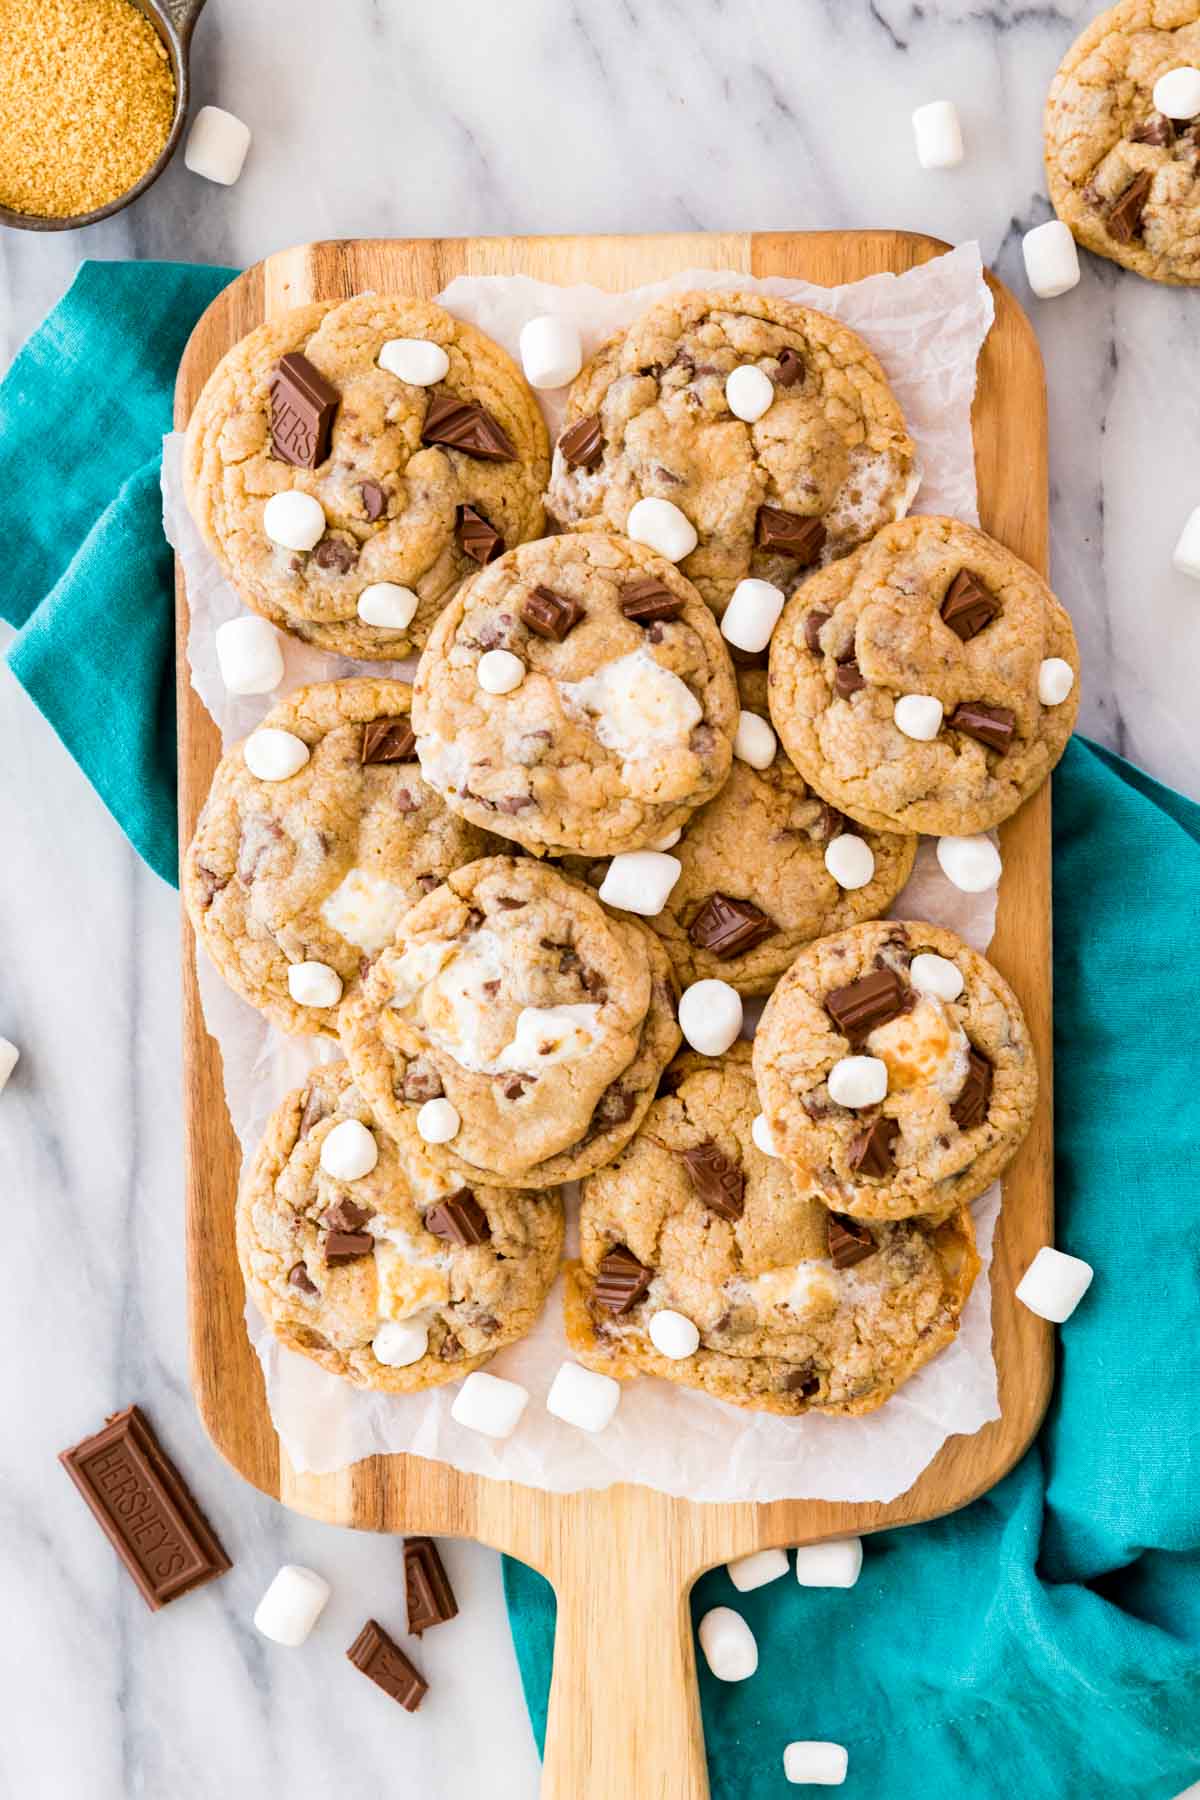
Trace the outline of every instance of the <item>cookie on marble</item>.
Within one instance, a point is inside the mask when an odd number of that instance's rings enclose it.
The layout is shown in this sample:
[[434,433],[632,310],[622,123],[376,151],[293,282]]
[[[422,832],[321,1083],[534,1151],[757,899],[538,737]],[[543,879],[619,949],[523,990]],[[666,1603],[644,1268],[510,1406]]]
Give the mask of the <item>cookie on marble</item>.
[[766,1005],[754,1042],[753,1061],[763,1113],[776,1151],[832,1212],[865,1220],[905,1218],[917,1214],[945,1217],[981,1194],[1005,1169],[1027,1134],[1037,1100],[1038,1074],[1032,1043],[1018,1000],[996,969],[949,930],[924,923],[868,922],[823,939],[802,950]]
[[[496,841],[449,811],[420,776],[409,719],[411,688],[402,682],[366,677],[299,688],[268,713],[255,733],[223,755],[183,862],[182,894],[198,939],[228,985],[285,1031],[334,1035],[341,1001],[356,990],[365,966],[392,938],[402,914],[452,870],[489,852]],[[274,772],[300,764],[288,775],[263,780],[251,767],[275,756]]]
[[[541,497],[548,471],[548,439],[536,400],[511,358],[485,335],[423,298],[362,295],[342,303],[303,305],[259,327],[231,349],[210,376],[193,411],[185,446],[185,492],[195,521],[243,600],[271,621],[322,650],[367,660],[402,658],[423,643],[438,612],[461,579],[507,547],[539,535],[545,524]],[[300,518],[285,520],[280,543],[267,533],[282,529],[267,504],[285,495]]]
[[1200,0],[1123,0],[1097,16],[1069,49],[1052,82],[1045,111],[1045,156],[1049,195],[1057,213],[1083,246],[1151,279],[1170,284],[1200,283],[1200,117],[1173,119],[1155,105],[1155,84],[1174,69],[1200,67]]
[[[1070,618],[1039,574],[993,539],[953,518],[915,516],[885,528],[868,544],[816,576],[786,606],[770,644],[769,701],[772,721],[791,760],[822,797],[860,824],[877,829],[963,836],[989,829],[1010,815],[1046,779],[1065,749],[1078,709],[1078,652]],[[1041,665],[1050,658],[1064,661],[1075,678],[1067,698],[1052,706],[1039,699]]]
[[[665,559],[623,538],[591,532],[547,538],[515,549],[465,583],[439,617],[421,659],[414,686],[413,719],[424,777],[466,820],[509,836],[536,854],[564,850],[599,856],[654,846],[680,828],[721,787],[729,771],[739,711],[733,672],[718,626],[691,584]],[[488,691],[497,650],[516,660],[502,664],[502,692]]]
[[[563,1243],[563,1212],[559,1194],[499,1188],[467,1190],[437,1151],[428,1145],[407,1156],[379,1129],[344,1063],[320,1067],[276,1109],[242,1180],[237,1209],[237,1246],[247,1292],[280,1342],[360,1387],[403,1393],[458,1380],[532,1328],[558,1271]],[[332,1134],[344,1126],[370,1136],[378,1158],[367,1172],[348,1180],[328,1172],[323,1159],[339,1162],[328,1146]]]
[[[906,512],[919,483],[914,446],[882,369],[865,342],[845,325],[793,302],[753,293],[693,292],[664,298],[603,346],[578,376],[569,393],[567,424],[556,445],[546,506],[563,527],[625,530],[634,504],[650,497],[669,501],[683,513],[699,537],[679,566],[720,616],[742,577],[765,578],[789,594],[814,567],[836,558]],[[734,415],[726,389],[729,376],[739,368],[767,406],[753,421]]]
[[385,1129],[409,1149],[435,1133],[460,1181],[543,1187],[577,1178],[608,1161],[635,1130],[680,1039],[669,961],[652,932],[629,915],[609,915],[587,888],[533,859],[493,857],[458,870],[414,908],[339,1016],[340,1037],[359,1086]]
[[[587,1178],[581,1196],[581,1262],[569,1266],[565,1306],[570,1346],[587,1367],[621,1378],[650,1372],[742,1406],[783,1414],[857,1415],[872,1411],[953,1339],[979,1266],[970,1212],[961,1206],[942,1222],[913,1219],[846,1229],[778,1159],[764,1155],[751,1134],[758,1103],[747,1044],[717,1060],[686,1054],[667,1072],[674,1091],[655,1100],[639,1133],[610,1166]],[[675,1314],[686,1323],[662,1329],[663,1314]]]

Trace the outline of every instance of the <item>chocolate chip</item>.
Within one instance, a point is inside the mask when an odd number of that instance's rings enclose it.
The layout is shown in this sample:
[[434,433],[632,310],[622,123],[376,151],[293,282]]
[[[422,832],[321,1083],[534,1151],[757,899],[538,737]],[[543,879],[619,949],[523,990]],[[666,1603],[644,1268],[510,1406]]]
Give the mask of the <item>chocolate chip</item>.
[[354,1234],[360,1232],[365,1224],[373,1215],[373,1209],[364,1207],[349,1199],[344,1199],[327,1209],[320,1222],[330,1231]]
[[222,876],[204,864],[196,863],[196,875],[204,891],[204,901],[205,907],[211,906],[216,894],[226,886],[231,878],[230,876]]
[[1109,211],[1107,221],[1108,234],[1118,243],[1127,244],[1140,232],[1143,214],[1153,181],[1152,171],[1144,170],[1137,174]]
[[811,1362],[790,1370],[784,1382],[785,1392],[797,1393],[803,1398],[810,1398],[820,1391],[820,1380]]
[[364,726],[359,759],[362,765],[411,761],[416,742],[415,735],[408,717],[402,715],[382,717],[369,722]]
[[422,443],[455,449],[481,460],[494,461],[516,460],[517,452],[508,435],[491,413],[478,402],[461,400],[452,395],[441,393],[433,396],[426,414],[421,435]]
[[811,653],[818,655],[822,654],[819,638],[820,631],[832,616],[828,611],[820,608],[812,608],[804,616],[803,627],[806,646]]
[[907,996],[904,982],[895,970],[887,969],[872,972],[847,985],[830,991],[824,1001],[825,1011],[842,1034],[853,1043],[862,1040],[876,1027],[899,1015],[904,1010]]
[[403,1549],[405,1576],[408,1631],[420,1637],[427,1629],[456,1617],[459,1609],[450,1583],[436,1546],[430,1537],[406,1538]]
[[851,1267],[875,1254],[877,1247],[872,1232],[860,1222],[847,1216],[831,1212],[828,1217],[827,1226],[828,1253],[835,1267],[840,1270]]
[[340,394],[302,353],[294,352],[282,357],[272,371],[269,383],[271,450],[273,457],[292,466],[314,468],[327,456],[334,417],[340,400]]
[[614,1083],[602,1093],[593,1112],[592,1123],[593,1131],[610,1128],[627,1122],[635,1108],[634,1097],[618,1084]]
[[972,1045],[968,1053],[968,1069],[962,1090],[950,1110],[952,1119],[964,1131],[972,1129],[983,1122],[987,1115],[993,1086],[994,1070],[990,1060]]
[[442,884],[440,877],[433,873],[422,873],[416,877],[415,885],[422,894],[427,894],[431,892]]
[[867,685],[856,662],[839,663],[835,670],[833,688],[839,697],[846,699]]
[[585,609],[578,601],[539,584],[521,605],[520,616],[525,625],[538,636],[561,643],[575,626],[585,615]]
[[382,516],[386,508],[386,498],[384,490],[376,481],[365,481],[359,487],[365,515],[368,521],[373,522]]
[[1132,132],[1130,141],[1155,147],[1171,147],[1175,139],[1175,128],[1171,120],[1163,114],[1155,112]]
[[692,920],[688,932],[689,939],[698,948],[709,950],[718,958],[724,960],[742,954],[776,932],[778,928],[770,917],[750,902],[715,893],[708,898]]
[[526,905],[526,901],[512,896],[501,895],[497,897],[497,905],[503,910],[514,910],[519,909]]
[[501,1092],[504,1098],[515,1101],[521,1097],[530,1083],[528,1079],[520,1075],[512,1075],[503,1079],[501,1083]]
[[429,1099],[441,1097],[445,1091],[437,1069],[423,1058],[417,1057],[407,1064],[400,1085],[401,1098],[412,1103],[423,1103]]
[[426,1211],[423,1222],[426,1230],[436,1237],[461,1247],[480,1245],[491,1238],[491,1228],[487,1216],[470,1189],[464,1187],[438,1201]]
[[700,1200],[721,1218],[731,1221],[741,1218],[744,1210],[745,1175],[740,1166],[724,1154],[715,1140],[709,1139],[682,1152],[682,1157]]
[[467,504],[458,509],[456,525],[456,538],[461,552],[484,567],[504,553],[505,547],[504,540],[482,513]]
[[285,832],[275,820],[252,814],[245,822],[236,867],[238,878],[246,885],[251,885],[258,877],[266,860],[273,859],[272,854],[276,846],[286,843]]
[[826,529],[821,519],[795,514],[767,504],[759,507],[756,523],[756,542],[760,548],[788,556],[804,567],[815,563],[827,537]]
[[647,578],[625,585],[620,592],[620,608],[624,616],[634,622],[642,625],[676,619],[683,610],[684,600],[656,578]]
[[947,589],[940,611],[943,622],[964,642],[969,641],[1001,612],[1001,603],[971,572],[964,569],[958,572]]
[[342,536],[327,534],[321,539],[313,553],[313,560],[322,569],[342,574],[348,573],[358,561],[359,550],[357,543]]
[[336,1267],[362,1258],[373,1253],[375,1240],[371,1234],[364,1232],[331,1231],[325,1241],[325,1259],[328,1266]]
[[900,1128],[896,1120],[880,1115],[851,1141],[848,1152],[848,1165],[851,1171],[863,1177],[879,1179],[891,1172],[894,1167],[892,1143]]
[[[814,830],[814,834],[818,842],[825,844],[848,829],[849,823],[843,814],[827,802],[822,802],[821,811]],[[857,831],[853,831],[851,835],[858,835]]]
[[452,1333],[447,1333],[440,1346],[438,1352],[439,1357],[443,1360],[455,1360],[462,1354],[462,1346],[458,1338]]
[[319,1289],[309,1276],[304,1262],[300,1261],[293,1265],[289,1271],[287,1279],[289,1284],[306,1294],[313,1295],[319,1293]]
[[653,1278],[653,1271],[644,1266],[625,1245],[616,1245],[608,1250],[598,1266],[593,1295],[594,1303],[617,1315],[626,1314],[643,1297]]
[[973,702],[964,702],[957,705],[946,721],[947,726],[981,742],[990,749],[1003,753],[1009,749],[1015,732],[1015,716],[1010,709]]
[[568,467],[592,468],[602,459],[605,441],[601,432],[599,414],[592,414],[578,421],[563,432],[558,441],[558,446]]
[[797,351],[788,346],[778,353],[778,368],[775,378],[776,385],[785,388],[789,388],[801,380],[804,374],[804,361]]

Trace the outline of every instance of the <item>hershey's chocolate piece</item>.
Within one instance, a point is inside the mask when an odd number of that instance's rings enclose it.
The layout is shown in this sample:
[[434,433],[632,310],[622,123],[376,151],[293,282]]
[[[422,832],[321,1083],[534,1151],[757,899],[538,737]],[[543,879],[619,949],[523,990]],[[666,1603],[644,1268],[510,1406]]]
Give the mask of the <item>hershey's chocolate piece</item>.
[[430,402],[422,429],[422,443],[457,449],[480,460],[495,461],[515,460],[517,452],[506,432],[492,414],[477,401],[465,401],[449,394],[435,394]]
[[789,388],[801,380],[804,374],[804,361],[798,352],[790,347],[786,347],[778,353],[778,370],[775,377],[776,385],[785,388]]
[[505,550],[504,540],[482,513],[467,504],[459,507],[456,525],[456,537],[462,553],[484,566],[497,559]]
[[437,1237],[461,1247],[480,1245],[491,1238],[491,1228],[486,1214],[469,1188],[464,1187],[438,1201],[426,1211],[423,1221],[425,1229]]
[[978,702],[960,702],[946,721],[947,726],[983,743],[988,748],[1004,753],[1010,747],[1015,731],[1015,716],[1011,710]]
[[849,1145],[848,1164],[853,1172],[863,1177],[879,1179],[891,1172],[894,1166],[892,1144],[899,1130],[897,1120],[879,1115],[870,1125],[856,1135]]
[[538,585],[521,605],[520,616],[525,625],[538,636],[561,643],[585,615],[585,608],[575,599],[561,594],[543,585]]
[[720,893],[713,893],[704,903],[691,922],[688,931],[689,940],[699,948],[710,950],[719,959],[724,960],[740,955],[777,931],[776,923],[765,913],[748,901],[732,898]]
[[708,1139],[700,1144],[682,1152],[682,1158],[701,1201],[722,1218],[732,1221],[743,1216],[745,1176],[740,1166],[723,1152],[714,1140]]
[[326,1210],[322,1217],[321,1222],[328,1230],[349,1233],[359,1233],[373,1214],[373,1209],[363,1206],[349,1199],[342,1199]]
[[830,991],[824,1001],[825,1010],[835,1025],[853,1043],[862,1040],[876,1027],[897,1016],[905,1008],[906,996],[904,983],[896,971],[891,968],[873,971],[851,983]]
[[961,1130],[969,1130],[982,1123],[987,1116],[993,1083],[994,1071],[991,1061],[972,1045],[968,1053],[968,1069],[964,1084],[957,1099],[951,1107],[951,1117]]
[[316,1284],[312,1281],[307,1272],[304,1262],[300,1261],[293,1265],[288,1274],[288,1283],[306,1294],[315,1295],[320,1291]]
[[833,615],[826,610],[814,607],[805,614],[803,624],[805,643],[810,652],[818,655],[822,653],[819,638],[819,634],[824,625]]
[[946,591],[940,611],[943,622],[964,642],[969,641],[1001,612],[1001,603],[970,571],[963,569],[958,572]]
[[361,765],[412,761],[416,740],[408,715],[381,717],[364,724],[360,755]]
[[400,1648],[375,1620],[369,1619],[346,1653],[349,1660],[391,1698],[410,1712],[416,1711],[428,1689],[428,1685],[415,1667]]
[[140,1408],[132,1406],[111,1416],[100,1431],[60,1454],[59,1459],[152,1611],[228,1571],[233,1566],[172,1461],[166,1454]]
[[810,1398],[820,1390],[820,1381],[812,1364],[808,1363],[791,1370],[785,1380],[785,1391],[791,1393],[799,1393],[802,1398]]
[[866,682],[856,662],[852,661],[839,663],[835,670],[834,681],[834,689],[838,696],[845,699],[866,686]]
[[801,566],[808,566],[815,562],[826,540],[826,528],[820,519],[791,513],[773,506],[764,505],[759,507],[756,523],[756,541],[759,547],[792,557]]
[[324,1247],[326,1264],[330,1267],[336,1267],[359,1259],[372,1253],[376,1241],[371,1233],[331,1230],[326,1238]]
[[602,435],[599,414],[594,414],[581,419],[564,431],[558,441],[558,446],[568,467],[591,468],[601,460],[605,441]]
[[1169,147],[1173,145],[1175,137],[1175,128],[1172,121],[1165,115],[1155,112],[1133,130],[1130,142],[1146,144],[1155,147]]
[[273,369],[269,382],[271,450],[274,457],[293,466],[314,468],[327,457],[333,421],[341,395],[302,353],[294,352],[282,356]]
[[446,1572],[435,1543],[429,1536],[406,1538],[403,1549],[405,1576],[408,1628],[409,1632],[419,1637],[429,1628],[452,1619],[458,1614],[459,1608]]
[[1140,231],[1143,212],[1148,199],[1153,179],[1152,171],[1144,170],[1138,173],[1110,209],[1107,218],[1107,229],[1110,236],[1118,243],[1129,244]]
[[653,1271],[645,1267],[625,1245],[614,1245],[603,1257],[598,1267],[593,1293],[594,1303],[618,1315],[627,1313],[646,1292],[653,1277]]
[[651,577],[627,584],[620,591],[620,608],[625,617],[641,625],[677,619],[683,609],[684,601],[659,580]]
[[382,516],[386,508],[386,496],[380,484],[370,479],[360,484],[360,493],[366,517],[369,522],[374,522]]
[[835,1268],[840,1269],[849,1268],[875,1254],[877,1248],[873,1234],[867,1226],[851,1217],[831,1212],[828,1217],[827,1226],[828,1251]]

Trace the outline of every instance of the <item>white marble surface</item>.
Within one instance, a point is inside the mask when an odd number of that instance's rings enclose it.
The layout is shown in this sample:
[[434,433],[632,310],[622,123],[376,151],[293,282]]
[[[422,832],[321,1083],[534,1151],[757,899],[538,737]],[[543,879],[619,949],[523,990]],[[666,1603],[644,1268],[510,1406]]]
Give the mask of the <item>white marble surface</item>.
[[[0,1795],[195,1800],[256,1795],[363,1800],[384,1792],[528,1800],[538,1781],[491,1554],[464,1544],[447,1552],[464,1613],[421,1649],[434,1690],[413,1719],[348,1672],[341,1653],[367,1613],[403,1618],[398,1547],[294,1519],[231,1476],[207,1444],[187,1394],[182,1260],[176,899],[139,862],[7,672],[0,669],[0,1028],[25,1054],[0,1103],[0,1168],[8,1212],[8,1303],[0,1311],[0,1589],[5,1597]],[[445,0],[419,7],[394,0],[210,0],[196,37],[196,99],[238,112],[256,133],[244,178],[233,191],[213,187],[176,165],[136,208],[85,234],[0,233],[0,369],[86,256],[246,261],[290,242],[321,236],[895,225],[983,243],[985,255],[1024,297],[1019,235],[1048,215],[1039,153],[1042,97],[1058,59],[1094,8],[1090,0],[743,0],[637,0],[586,7],[555,0]],[[1187,792],[1200,795],[1200,749],[1192,690],[1200,638],[1200,591],[1169,568],[1181,519],[1200,498],[1200,402],[1189,378],[1197,301],[1085,258],[1082,285],[1063,300],[1029,303],[1048,364],[1052,448],[1053,576],[1079,627],[1085,666],[1084,728]],[[237,1564],[230,1577],[150,1620],[55,1463],[56,1452],[134,1396],[145,1401],[199,1491]],[[249,1614],[279,1562],[308,1561],[334,1581],[335,1598],[307,1648],[289,1653],[256,1638]],[[960,105],[969,153],[958,171],[921,175],[911,148],[911,107],[944,96]]]

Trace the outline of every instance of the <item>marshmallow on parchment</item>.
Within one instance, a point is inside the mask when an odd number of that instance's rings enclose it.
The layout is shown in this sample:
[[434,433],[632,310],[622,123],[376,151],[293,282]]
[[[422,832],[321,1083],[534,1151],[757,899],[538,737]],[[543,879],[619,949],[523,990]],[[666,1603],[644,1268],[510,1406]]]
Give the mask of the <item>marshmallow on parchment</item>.
[[722,1681],[742,1681],[753,1675],[758,1667],[757,1643],[748,1623],[732,1608],[718,1607],[709,1611],[701,1620],[698,1630],[700,1645],[712,1674]]
[[288,1647],[298,1647],[306,1640],[330,1597],[331,1587],[318,1573],[299,1565],[283,1565],[260,1600],[254,1615],[254,1625],[260,1633],[275,1643]]
[[574,1362],[566,1361],[559,1367],[546,1400],[546,1407],[550,1413],[566,1422],[593,1433],[601,1431],[611,1422],[620,1400],[620,1383],[608,1376],[589,1370]]
[[985,834],[969,836],[949,836],[938,838],[936,848],[937,860],[943,872],[952,883],[962,891],[972,893],[985,891],[998,883],[1002,872],[1002,863],[999,851]]
[[527,321],[520,330],[519,348],[524,373],[531,386],[539,390],[560,388],[572,381],[581,369],[583,360],[581,338],[578,328],[568,319],[553,315],[540,315]]
[[189,132],[184,155],[185,166],[191,171],[222,185],[233,185],[240,176],[251,140],[250,128],[234,115],[218,107],[207,105],[198,110]]
[[495,1439],[507,1439],[516,1428],[529,1400],[529,1391],[519,1384],[491,1375],[484,1371],[476,1371],[467,1376],[451,1408],[451,1414],[457,1423]]
[[1050,1247],[1042,1247],[1016,1289],[1017,1298],[1039,1316],[1056,1324],[1068,1320],[1093,1281],[1094,1271],[1087,1262]]
[[278,686],[284,675],[284,663],[277,633],[267,620],[255,615],[245,615],[227,621],[219,626],[215,634],[215,645],[219,669],[227,691],[235,695],[249,695],[269,692]]

